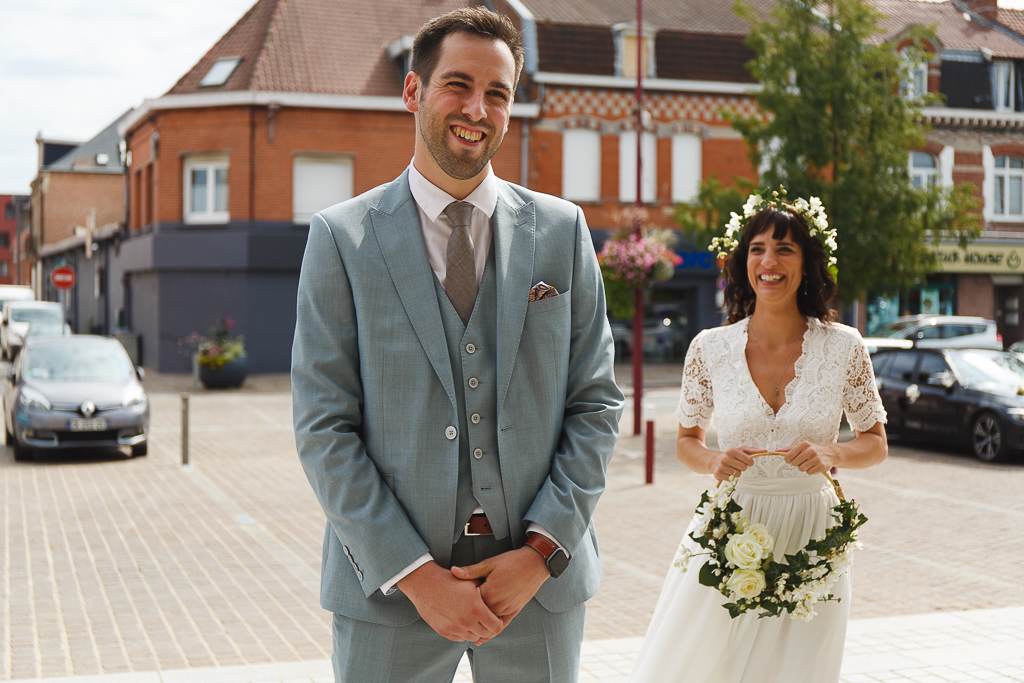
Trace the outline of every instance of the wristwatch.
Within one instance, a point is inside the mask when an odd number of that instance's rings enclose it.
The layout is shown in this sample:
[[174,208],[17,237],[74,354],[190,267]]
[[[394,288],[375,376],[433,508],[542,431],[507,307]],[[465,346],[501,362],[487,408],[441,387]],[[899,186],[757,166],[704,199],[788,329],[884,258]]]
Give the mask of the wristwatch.
[[565,551],[551,540],[542,534],[536,533],[528,535],[527,539],[524,544],[524,547],[529,547],[541,555],[544,559],[549,572],[552,578],[558,578],[568,567],[569,561],[569,557]]

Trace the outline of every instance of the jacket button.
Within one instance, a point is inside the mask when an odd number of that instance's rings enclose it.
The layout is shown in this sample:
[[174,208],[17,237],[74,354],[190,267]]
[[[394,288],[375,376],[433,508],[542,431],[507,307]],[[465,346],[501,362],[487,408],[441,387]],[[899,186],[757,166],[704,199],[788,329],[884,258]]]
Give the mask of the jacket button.
[[473,377],[468,380],[469,387],[474,389],[478,387],[479,383],[477,379],[478,378]]
[[473,454],[474,458],[478,459],[478,460],[482,458],[483,454],[483,450],[478,448],[474,450]]
[[481,420],[481,416],[477,413],[474,413],[471,417],[471,421],[475,424],[479,424]]
[[471,354],[475,353],[476,349],[475,345],[472,343],[468,343],[466,346],[466,352],[470,354]]
[[454,440],[457,436],[457,429],[453,426],[448,426],[445,431],[445,436],[450,440]]

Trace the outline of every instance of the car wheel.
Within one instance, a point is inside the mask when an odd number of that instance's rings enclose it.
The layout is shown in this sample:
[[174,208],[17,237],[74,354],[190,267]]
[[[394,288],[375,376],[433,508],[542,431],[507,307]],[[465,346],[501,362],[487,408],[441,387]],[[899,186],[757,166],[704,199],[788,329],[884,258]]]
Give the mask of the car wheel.
[[132,457],[145,456],[148,454],[148,444],[149,443],[145,442],[140,444],[134,445],[131,448]]
[[973,452],[976,457],[984,461],[991,462],[1001,460],[1007,451],[1007,447],[1004,437],[1004,431],[998,418],[993,413],[982,413],[975,418],[971,434]]

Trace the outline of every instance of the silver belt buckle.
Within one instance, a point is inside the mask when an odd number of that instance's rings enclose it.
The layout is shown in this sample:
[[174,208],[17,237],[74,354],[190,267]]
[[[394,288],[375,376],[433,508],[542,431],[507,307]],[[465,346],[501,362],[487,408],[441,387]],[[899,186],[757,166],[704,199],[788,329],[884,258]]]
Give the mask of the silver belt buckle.
[[[470,521],[467,521],[464,528],[464,535],[466,536],[473,537],[487,535],[491,534],[475,533],[470,532]],[[477,514],[471,515],[471,519],[477,516]]]

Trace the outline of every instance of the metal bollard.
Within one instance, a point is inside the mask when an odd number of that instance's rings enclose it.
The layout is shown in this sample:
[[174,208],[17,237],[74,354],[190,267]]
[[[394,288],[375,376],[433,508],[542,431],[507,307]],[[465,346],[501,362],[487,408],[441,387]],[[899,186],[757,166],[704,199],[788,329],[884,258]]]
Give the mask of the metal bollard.
[[655,438],[654,427],[655,424],[653,420],[646,421],[646,455],[645,459],[646,467],[646,475],[645,484],[653,484],[654,476],[654,470]]
[[181,396],[182,404],[182,416],[181,420],[182,426],[181,446],[182,450],[182,465],[187,466],[189,462],[188,446],[189,440],[189,394],[184,392]]

